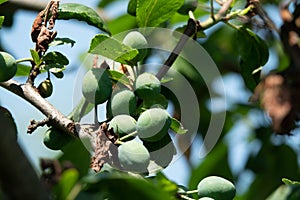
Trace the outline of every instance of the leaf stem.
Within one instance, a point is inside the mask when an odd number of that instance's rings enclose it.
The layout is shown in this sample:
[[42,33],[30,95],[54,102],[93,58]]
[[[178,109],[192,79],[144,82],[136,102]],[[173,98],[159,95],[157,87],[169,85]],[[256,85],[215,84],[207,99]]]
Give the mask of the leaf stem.
[[27,62],[33,62],[33,59],[31,58],[24,58],[16,60],[16,63]]
[[194,200],[194,199],[189,197],[182,194],[179,194],[179,196],[181,199],[190,200]]
[[193,194],[198,193],[198,190],[189,190],[191,191],[186,191],[185,195],[186,194]]
[[119,137],[119,141],[123,141],[131,137],[133,137],[137,136],[137,131],[135,131],[131,133],[124,136],[120,138]]

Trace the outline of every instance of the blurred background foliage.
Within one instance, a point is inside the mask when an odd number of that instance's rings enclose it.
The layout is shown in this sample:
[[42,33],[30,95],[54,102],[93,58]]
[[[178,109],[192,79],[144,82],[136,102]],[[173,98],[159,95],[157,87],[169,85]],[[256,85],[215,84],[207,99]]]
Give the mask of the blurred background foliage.
[[[258,106],[247,102],[253,91],[245,86],[241,73],[241,69],[239,65],[239,51],[236,30],[226,24],[220,23],[204,31],[206,38],[197,38],[199,42],[211,56],[222,75],[226,92],[226,106],[221,107],[226,113],[226,118],[221,137],[210,153],[204,158],[200,160],[190,155],[196,155],[199,150],[199,143],[193,143],[189,150],[184,154],[189,168],[181,170],[190,170],[190,177],[188,185],[188,189],[195,189],[199,181],[207,176],[214,175],[221,176],[235,183],[237,190],[237,199],[249,200],[256,199],[265,199],[283,183],[281,178],[287,178],[291,180],[300,180],[299,165],[300,146],[298,129],[293,131],[293,135],[287,136],[275,135],[272,131],[269,118]],[[104,19],[113,35],[129,29],[137,28],[136,18],[126,12],[128,1],[112,0],[101,0],[95,8]],[[186,77],[196,92],[199,103],[199,108],[201,112],[197,141],[201,141],[205,136],[211,116],[211,112],[221,112],[210,110],[209,105],[210,98],[208,91],[201,75],[194,72],[191,64],[177,61],[181,63],[175,68]],[[267,63],[261,72],[261,77],[274,69],[282,69],[288,66],[289,61],[283,51],[278,34],[274,31],[250,22],[246,22],[247,26],[260,36],[268,45],[270,56]],[[17,9],[26,9],[35,12],[43,8],[43,4],[38,7],[23,7],[12,1],[7,9],[0,9],[0,15],[5,15],[5,21],[3,25],[6,29],[15,25],[14,14]],[[264,8],[279,29],[282,23],[278,17],[279,13],[279,1],[261,1]],[[175,29],[187,23],[187,16],[177,13],[160,27]],[[74,147],[66,147],[64,150],[65,154],[60,160],[71,160],[76,165],[81,166],[80,174],[86,173],[87,160],[78,163],[78,157],[67,156],[74,154]],[[209,1],[199,0],[197,9],[193,13],[200,21],[210,16]],[[241,0],[236,0],[236,6],[244,7],[246,2]],[[234,23],[239,24],[245,23],[245,21],[237,19]],[[87,195],[91,188],[86,190],[81,196]],[[5,51],[6,47],[1,45],[1,51]],[[218,81],[216,80],[216,93],[218,90]],[[165,57],[161,57],[160,63],[164,62]],[[76,148],[79,154],[81,148]],[[113,10],[113,14],[107,12]],[[151,54],[147,59],[151,60]]]

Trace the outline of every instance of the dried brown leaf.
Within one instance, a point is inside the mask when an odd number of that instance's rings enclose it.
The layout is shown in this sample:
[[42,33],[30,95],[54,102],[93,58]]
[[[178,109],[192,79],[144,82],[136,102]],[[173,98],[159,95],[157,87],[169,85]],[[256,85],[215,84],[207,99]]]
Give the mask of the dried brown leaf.
[[31,36],[33,42],[37,42],[37,38],[40,33],[41,29],[42,29],[44,14],[45,14],[44,11],[41,11],[36,17],[32,25]]
[[48,29],[51,30],[54,28],[55,24],[55,20],[56,20],[58,16],[58,12],[59,2],[60,1],[56,0],[54,1],[53,2],[53,3],[51,7],[51,18],[49,20],[49,24]]
[[37,38],[36,46],[36,50],[39,51],[43,52],[47,51],[47,50],[49,47],[49,45],[53,40],[56,36],[57,33],[55,31],[53,32],[49,31],[45,26],[42,26],[41,30]]
[[92,158],[90,167],[95,171],[98,172],[100,171],[105,163],[107,163],[113,166],[119,167],[119,163],[117,153],[118,155],[117,148],[111,141],[107,136],[106,131],[107,133],[107,124],[103,123],[97,131],[96,133],[95,144],[94,154]]

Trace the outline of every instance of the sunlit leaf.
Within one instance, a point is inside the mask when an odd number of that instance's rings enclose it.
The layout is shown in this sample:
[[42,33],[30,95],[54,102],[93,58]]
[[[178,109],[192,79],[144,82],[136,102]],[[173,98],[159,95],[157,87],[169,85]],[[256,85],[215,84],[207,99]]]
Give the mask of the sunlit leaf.
[[108,70],[108,75],[109,73],[110,78],[116,82],[119,82],[126,85],[130,84],[130,81],[126,75],[120,72],[113,70]]
[[78,180],[79,176],[79,175],[78,171],[75,169],[68,169],[63,172],[57,185],[55,185],[54,192],[56,199],[67,199],[68,196],[72,189],[75,185]]
[[22,64],[18,64],[17,67],[17,71],[15,76],[28,76],[30,72],[31,68],[31,66],[24,65]]
[[60,4],[59,7],[58,15],[58,19],[65,19],[63,20],[75,19],[86,22],[90,25],[94,26],[105,32],[110,33],[109,29],[108,29],[103,20],[97,13],[95,10],[84,5],[75,3],[68,3],[64,4]]
[[0,4],[1,4],[8,1],[9,0],[0,0]]
[[282,181],[283,182],[288,185],[300,185],[300,182],[298,181],[292,181],[286,178],[283,178]]
[[131,61],[132,60],[138,55],[138,50],[132,48],[123,44],[119,41],[106,35],[102,34],[98,34],[92,39],[89,51],[89,53],[100,55],[124,64],[132,64]]
[[4,18],[4,16],[0,16],[0,30],[2,28],[2,24],[3,24],[5,16]]
[[167,0],[137,0],[137,11],[136,9],[137,20],[139,27],[154,27],[159,25],[167,20],[173,16],[176,12],[183,4],[184,0],[175,0],[171,1]]
[[42,61],[39,56],[39,55],[34,49],[30,49],[31,56],[35,64],[38,66],[42,63]]
[[184,129],[183,125],[176,119],[175,118],[171,118],[171,124],[170,128],[176,133],[179,134],[183,134],[187,133],[188,130],[186,129]]

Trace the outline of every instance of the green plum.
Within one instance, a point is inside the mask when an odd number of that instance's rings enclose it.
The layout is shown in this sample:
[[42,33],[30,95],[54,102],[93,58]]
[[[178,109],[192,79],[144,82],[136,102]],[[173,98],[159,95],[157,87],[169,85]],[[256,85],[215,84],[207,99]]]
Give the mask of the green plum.
[[161,84],[157,77],[154,74],[146,72],[144,73],[139,75],[136,80],[135,83],[135,92],[139,98],[140,97],[142,99],[148,99],[155,98],[155,96],[159,95],[161,91]]
[[154,142],[159,140],[161,139],[167,134],[171,124],[171,119],[169,115],[166,110],[159,108],[152,108],[143,112],[139,117],[137,121],[137,131],[138,135],[142,140],[150,142]]
[[38,88],[37,88],[40,94],[43,98],[46,98],[51,96],[53,91],[53,86],[51,81],[49,80],[51,79],[47,79],[45,80],[39,84]]
[[55,128],[49,128],[45,133],[43,140],[44,145],[50,149],[55,150],[59,150],[61,149],[67,144],[71,141],[73,140],[73,138],[72,136],[65,133]]
[[124,89],[113,93],[107,104],[107,109],[108,117],[111,117],[122,114],[126,114],[130,115],[134,113],[136,110],[136,108],[137,104],[135,95],[132,91],[127,89]]
[[132,31],[127,34],[123,40],[123,44],[124,44],[138,50],[139,53],[138,54],[134,59],[133,61],[136,62],[143,60],[146,56],[147,54],[147,50],[148,44],[146,39],[140,32],[136,31]]
[[[127,135],[136,131],[136,120],[132,117],[128,115],[117,115],[110,121],[109,125],[109,129],[111,129],[112,128],[115,134],[117,134],[119,138],[123,137],[123,136]],[[130,140],[134,138],[135,137],[129,137],[128,139]]]
[[118,157],[122,168],[127,171],[138,173],[143,173],[147,172],[147,168],[150,162],[150,155],[147,149],[139,142],[133,140],[125,142],[118,147]]
[[229,181],[221,177],[215,176],[209,176],[200,181],[197,187],[199,197],[208,197],[219,200],[231,200],[234,198],[236,191],[235,186]]
[[85,75],[83,79],[82,86],[82,91],[83,95],[86,99],[89,102],[97,105],[103,103],[107,100],[108,100],[111,94],[112,90],[112,82],[106,70],[101,68],[92,68],[92,69],[88,71]]

